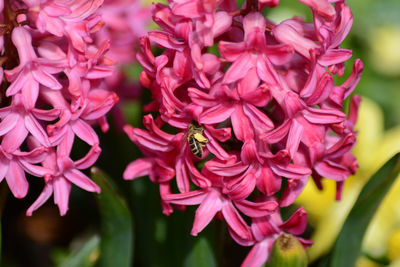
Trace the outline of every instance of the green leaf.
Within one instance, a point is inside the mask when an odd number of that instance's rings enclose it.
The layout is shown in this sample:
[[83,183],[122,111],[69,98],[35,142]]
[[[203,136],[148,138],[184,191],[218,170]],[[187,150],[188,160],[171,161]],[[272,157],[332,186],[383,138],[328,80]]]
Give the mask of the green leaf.
[[207,239],[204,237],[198,237],[194,243],[191,251],[188,255],[185,261],[185,267],[213,267],[217,266],[215,257],[211,246]]
[[362,242],[365,233],[370,222],[378,208],[381,202],[393,184],[400,172],[400,153],[397,153],[376,172],[367,183],[362,190],[357,200],[349,214],[337,239],[332,251],[328,257],[327,266],[333,267],[354,266],[357,259],[360,255]]
[[85,242],[80,246],[73,250],[61,264],[57,266],[61,267],[91,267],[95,266],[99,256],[99,248],[100,238],[96,235]]
[[107,176],[97,168],[93,167],[91,170],[92,174],[92,178],[101,188],[101,194],[97,195],[97,200],[101,215],[101,228],[101,245],[100,266],[110,266],[127,267],[132,266],[133,250],[133,232],[132,217],[129,209],[124,199],[116,193],[115,188],[110,178]]

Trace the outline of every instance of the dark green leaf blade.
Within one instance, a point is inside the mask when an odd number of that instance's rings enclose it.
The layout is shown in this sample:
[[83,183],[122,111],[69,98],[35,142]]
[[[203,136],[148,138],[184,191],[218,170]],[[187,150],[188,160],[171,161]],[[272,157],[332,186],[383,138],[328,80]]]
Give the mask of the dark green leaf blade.
[[216,260],[213,251],[213,249],[210,244],[207,238],[203,237],[197,237],[193,244],[192,248],[190,252],[186,257],[184,266],[187,267],[213,267],[217,266]]
[[330,254],[328,266],[332,267],[355,266],[356,261],[361,253],[361,247],[363,238],[369,224],[383,199],[400,173],[400,153],[397,153],[378,170],[371,178],[363,188],[357,200],[349,214]]
[[96,235],[95,235],[89,239],[78,248],[73,250],[62,263],[57,266],[62,267],[94,267],[98,258],[100,238]]
[[101,253],[99,262],[101,266],[112,266],[127,267],[132,266],[133,250],[133,225],[131,213],[124,199],[115,192],[112,181],[101,171],[97,168],[93,167],[91,170],[92,174],[92,178],[101,188],[101,194],[97,195],[97,200],[101,215],[101,223],[102,227],[100,247],[101,249]]

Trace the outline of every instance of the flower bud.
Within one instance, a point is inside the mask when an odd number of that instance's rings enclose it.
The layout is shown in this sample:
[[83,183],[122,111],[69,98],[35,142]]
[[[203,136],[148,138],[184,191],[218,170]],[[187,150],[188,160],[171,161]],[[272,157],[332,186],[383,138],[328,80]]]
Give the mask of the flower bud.
[[268,266],[271,267],[303,267],[307,266],[307,256],[305,250],[302,245],[297,238],[290,234],[284,233],[277,238],[273,246],[271,254],[270,262]]

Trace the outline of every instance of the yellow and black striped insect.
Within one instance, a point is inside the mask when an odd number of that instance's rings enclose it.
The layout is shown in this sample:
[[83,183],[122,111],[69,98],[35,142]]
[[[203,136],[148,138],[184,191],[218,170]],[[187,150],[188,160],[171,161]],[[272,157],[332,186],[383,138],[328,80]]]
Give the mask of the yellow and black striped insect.
[[198,158],[202,158],[203,154],[203,148],[209,140],[203,136],[203,134],[204,128],[200,126],[193,123],[191,123],[188,128],[186,136],[188,143],[192,153]]

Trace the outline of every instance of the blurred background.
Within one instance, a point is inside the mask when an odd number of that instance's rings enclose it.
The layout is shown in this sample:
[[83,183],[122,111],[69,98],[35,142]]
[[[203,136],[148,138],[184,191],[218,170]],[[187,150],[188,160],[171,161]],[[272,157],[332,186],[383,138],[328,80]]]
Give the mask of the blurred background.
[[[343,221],[362,186],[380,165],[400,149],[400,0],[348,0],[347,4],[351,7],[354,17],[353,29],[341,47],[353,49],[354,57],[350,60],[347,73],[336,83],[340,83],[348,77],[354,58],[362,58],[365,67],[361,80],[355,92],[363,97],[357,128],[359,132],[359,140],[354,152],[357,156],[360,168],[356,175],[350,178],[345,188],[343,200],[340,204],[334,201],[334,183],[326,182],[324,192],[318,192],[311,183],[295,204],[304,205],[309,214],[309,229],[306,237],[314,240],[315,244],[309,251],[310,259],[315,262],[330,248]],[[124,199],[132,214],[134,242],[134,266],[190,266],[197,249],[210,249],[216,260],[211,260],[204,266],[239,266],[249,249],[235,244],[228,235],[224,224],[215,219],[196,239],[189,235],[194,215],[194,208],[183,212],[176,210],[169,218],[162,214],[159,199],[158,187],[145,178],[132,181],[124,181],[121,176],[127,164],[141,155],[139,151],[121,130],[121,121],[117,120],[115,114],[123,115],[128,123],[136,127],[141,125],[141,111],[143,104],[148,103],[150,96],[148,92],[144,91],[137,84],[141,67],[134,63],[128,63],[120,68],[127,77],[125,81],[128,85],[124,87],[119,108],[108,117],[111,127],[109,133],[103,134],[98,131],[103,151],[96,165],[110,176],[115,184],[112,188]],[[57,208],[50,200],[30,217],[25,217],[25,211],[39,194],[43,186],[42,180],[30,176],[30,187],[28,196],[22,200],[15,199],[9,193],[5,181],[0,184],[0,209],[2,233],[1,266],[41,266],[94,266],[99,256],[99,234],[102,228],[101,221],[104,212],[99,210],[95,195],[73,186],[70,199],[70,208],[66,216],[60,217]],[[357,264],[361,267],[376,266],[400,266],[400,207],[400,181],[397,181],[375,217],[363,244],[364,253]],[[302,4],[293,0],[281,0],[280,6],[266,13],[271,20],[278,21],[300,14],[311,22],[311,12]],[[80,146],[75,146],[75,155],[81,155]],[[77,261],[78,257],[85,257],[87,261]],[[151,3],[141,3],[145,6]]]

